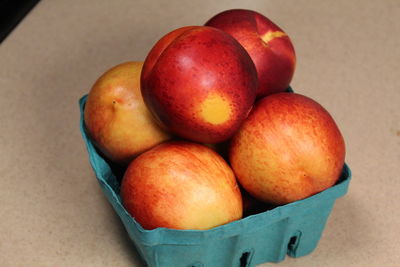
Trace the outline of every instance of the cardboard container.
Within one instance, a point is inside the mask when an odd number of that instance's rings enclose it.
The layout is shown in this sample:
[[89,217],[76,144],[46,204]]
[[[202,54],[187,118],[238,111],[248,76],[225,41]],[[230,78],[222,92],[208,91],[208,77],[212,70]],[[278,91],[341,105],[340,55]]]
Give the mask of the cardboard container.
[[278,262],[283,260],[287,254],[293,257],[300,257],[311,253],[316,247],[336,199],[346,194],[351,177],[350,168],[345,164],[340,178],[336,185],[320,193],[300,201],[277,207],[267,211],[249,216],[239,220],[208,230],[176,230],[164,228],[159,228],[152,230],[145,230],[130,216],[123,206],[119,194],[119,181],[121,174],[117,175],[115,169],[109,162],[100,155],[89,138],[85,129],[83,111],[87,96],[83,96],[79,101],[81,114],[80,129],[88,151],[90,162],[100,185],[107,198],[122,221],[131,239],[145,262],[151,267],[234,267],[253,266],[267,262]]

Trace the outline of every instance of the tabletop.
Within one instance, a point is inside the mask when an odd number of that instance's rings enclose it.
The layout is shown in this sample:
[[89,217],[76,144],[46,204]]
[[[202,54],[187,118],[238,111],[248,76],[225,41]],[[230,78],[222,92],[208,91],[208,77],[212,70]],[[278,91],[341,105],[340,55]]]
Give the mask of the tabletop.
[[400,215],[397,201],[400,188],[400,81],[400,2],[396,0],[375,1],[371,0],[337,1],[298,0],[278,1],[227,1],[175,1],[116,0],[56,1],[42,0],[3,42],[0,47],[0,266],[145,266],[127,235],[121,222],[102,192],[90,166],[84,144],[79,131],[79,117],[78,100],[84,94],[88,93],[95,80],[107,69],[125,61],[143,60],[154,43],[166,33],[182,26],[203,24],[211,17],[221,11],[233,8],[244,8],[260,12],[282,27],[292,39],[297,55],[297,67],[291,86],[298,92],[316,100],[330,112],[341,130],[346,142],[346,161],[352,170],[353,176],[348,193],[336,202],[317,248],[309,255],[299,258],[287,258],[278,264],[266,263],[259,266],[397,266],[400,259]]

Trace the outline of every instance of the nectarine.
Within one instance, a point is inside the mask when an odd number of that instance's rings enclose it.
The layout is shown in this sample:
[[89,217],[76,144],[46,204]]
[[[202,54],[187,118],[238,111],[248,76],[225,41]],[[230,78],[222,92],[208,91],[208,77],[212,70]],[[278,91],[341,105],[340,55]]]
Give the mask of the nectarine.
[[105,72],[96,82],[93,86],[90,91],[85,105],[84,114],[85,125],[90,136],[94,143],[105,156],[113,161],[123,165],[127,164],[137,155],[170,138],[168,134],[158,126],[150,112],[145,105],[142,98],[140,90],[140,74],[143,66],[143,62],[127,62],[118,65]]
[[257,12],[251,10],[237,9],[223,11],[211,18],[205,25],[218,28],[230,34],[244,47],[251,57],[255,64],[257,70],[259,82],[257,92],[258,98],[274,93],[281,92],[288,88],[294,74],[296,62],[295,50],[289,37],[282,29],[265,16]]
[[233,172],[229,166],[216,152],[205,146],[195,143],[180,141],[170,141],[159,145],[136,158],[129,166],[123,178],[121,188],[121,197],[126,210],[146,229],[151,229],[162,227],[177,229],[208,229],[242,218],[243,208],[241,194]]
[[284,204],[305,198],[324,190],[333,185],[338,180],[344,164],[345,152],[345,144],[339,129],[330,114],[317,102],[305,96],[293,93],[278,93],[263,98],[256,103],[249,116],[231,142],[229,156],[230,162],[240,184],[253,196],[260,200],[275,204]]
[[146,104],[161,124],[166,126],[170,131],[181,137],[194,141],[204,143],[215,143],[223,141],[232,136],[246,117],[254,102],[257,85],[257,74],[254,64],[246,51],[233,37],[222,31],[214,28],[201,26],[189,26],[174,30],[160,39],[150,51],[145,61],[141,78],[142,95]]

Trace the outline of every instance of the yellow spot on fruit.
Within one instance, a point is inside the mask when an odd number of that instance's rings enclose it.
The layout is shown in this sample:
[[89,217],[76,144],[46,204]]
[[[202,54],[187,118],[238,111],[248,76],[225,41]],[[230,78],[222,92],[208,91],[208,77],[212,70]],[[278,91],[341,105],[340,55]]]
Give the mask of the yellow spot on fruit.
[[261,38],[266,44],[275,38],[277,38],[282,37],[287,35],[284,32],[280,31],[270,31],[261,36]]
[[231,110],[230,103],[219,95],[217,94],[214,94],[210,95],[203,101],[201,105],[201,109],[200,113],[202,118],[207,122],[216,125],[221,124],[225,122],[230,118]]

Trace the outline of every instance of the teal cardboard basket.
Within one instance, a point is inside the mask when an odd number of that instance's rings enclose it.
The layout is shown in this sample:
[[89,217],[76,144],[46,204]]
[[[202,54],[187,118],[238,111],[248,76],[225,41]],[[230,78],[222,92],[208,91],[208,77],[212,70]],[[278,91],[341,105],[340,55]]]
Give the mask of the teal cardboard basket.
[[135,245],[139,253],[148,266],[155,267],[248,267],[267,262],[278,262],[284,260],[286,254],[292,257],[300,257],[312,252],[316,247],[336,199],[346,194],[351,177],[350,168],[345,164],[340,178],[336,185],[322,192],[303,200],[276,207],[270,210],[252,215],[239,220],[208,230],[178,230],[163,228],[159,228],[152,230],[145,230],[132,218],[122,205],[119,190],[121,173],[116,172],[114,167],[104,158],[100,155],[89,138],[85,128],[83,112],[87,96],[85,95],[79,101],[81,114],[80,123],[80,128],[89,156],[90,163],[101,187],[107,198],[122,221],[130,238]]

